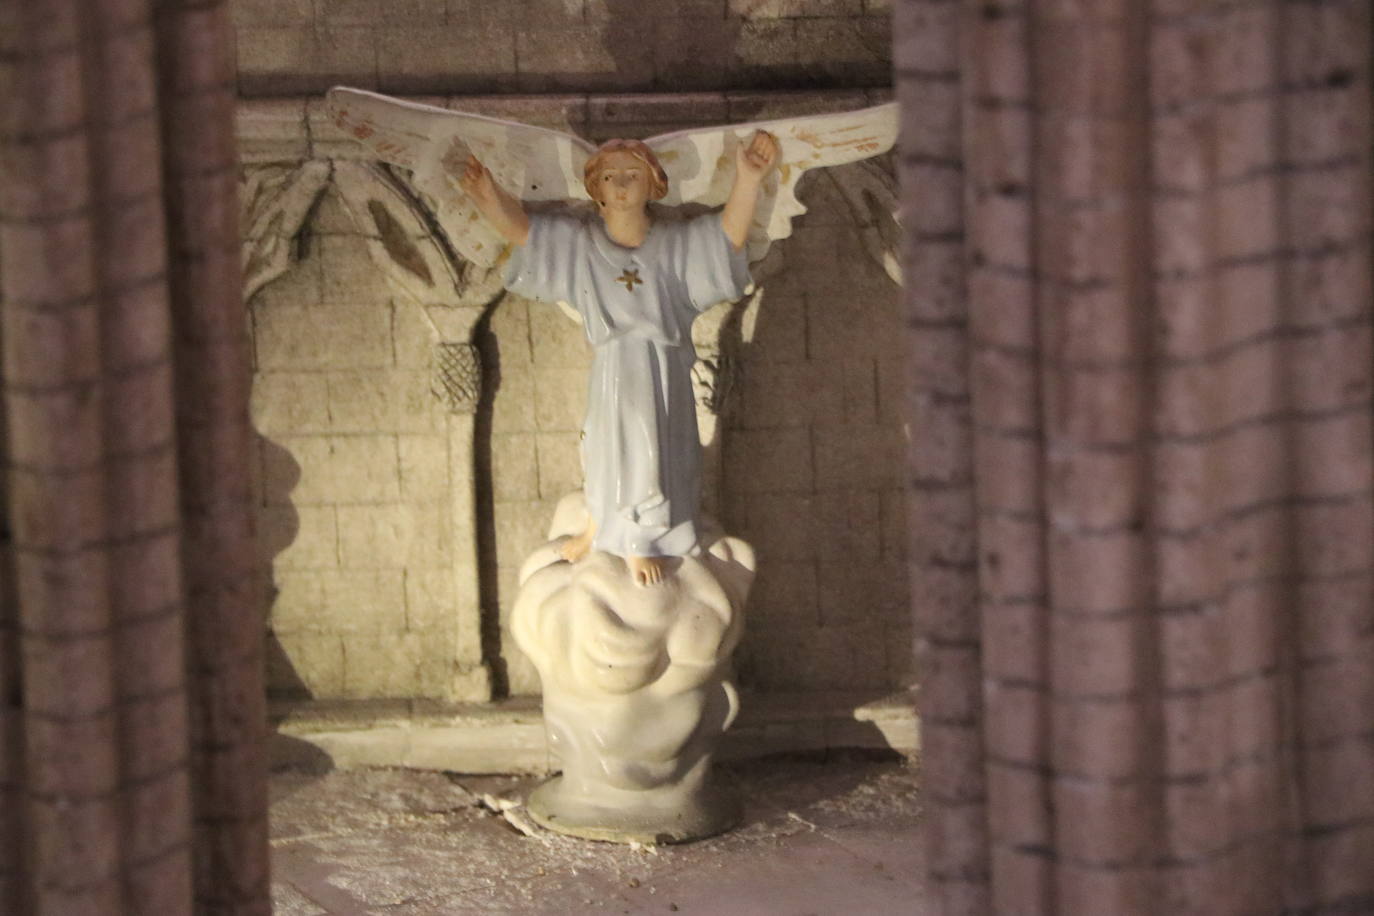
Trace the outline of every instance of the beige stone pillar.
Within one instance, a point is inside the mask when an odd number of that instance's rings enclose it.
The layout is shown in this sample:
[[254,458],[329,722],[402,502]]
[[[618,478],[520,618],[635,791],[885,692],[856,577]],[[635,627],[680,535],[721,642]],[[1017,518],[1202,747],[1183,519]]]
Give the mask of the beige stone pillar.
[[452,569],[457,620],[454,670],[450,689],[453,700],[473,702],[490,700],[492,688],[490,670],[483,657],[481,634],[481,614],[474,462],[474,416],[481,389],[481,364],[476,347],[468,343],[440,342],[435,347],[436,394],[449,411],[447,422],[453,532]]

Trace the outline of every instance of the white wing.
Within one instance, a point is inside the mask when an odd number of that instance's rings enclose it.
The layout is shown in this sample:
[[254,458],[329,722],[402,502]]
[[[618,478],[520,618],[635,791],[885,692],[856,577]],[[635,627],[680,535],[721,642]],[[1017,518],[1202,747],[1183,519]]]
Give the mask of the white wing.
[[755,130],[766,130],[778,139],[780,147],[779,164],[765,180],[747,245],[751,262],[762,259],[772,241],[790,236],[792,218],[807,211],[794,194],[800,175],[812,168],[844,164],[887,152],[895,144],[898,128],[897,103],[889,103],[856,111],[681,131],[657,136],[646,141],[659,158],[669,177],[669,191],[662,204],[698,203],[713,207],[725,204],[734,179],[736,149],[751,138]]
[[576,136],[552,130],[400,100],[361,90],[336,86],[327,93],[328,106],[336,124],[356,140],[371,148],[379,159],[413,171],[415,186],[435,201],[440,222],[453,245],[469,260],[488,266],[503,260],[508,243],[486,223],[472,202],[445,170],[442,161],[456,141],[463,159],[470,152],[479,158],[505,190],[525,201],[587,199],[582,180],[583,166],[595,147]]

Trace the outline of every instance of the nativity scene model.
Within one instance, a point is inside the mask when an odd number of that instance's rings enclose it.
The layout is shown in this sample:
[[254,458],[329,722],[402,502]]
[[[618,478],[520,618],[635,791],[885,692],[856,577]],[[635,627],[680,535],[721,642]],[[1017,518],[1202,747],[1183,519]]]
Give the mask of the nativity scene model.
[[701,452],[692,382],[692,321],[716,303],[740,299],[751,286],[749,264],[762,258],[771,241],[790,235],[792,218],[805,210],[794,194],[798,180],[810,168],[851,162],[884,152],[895,142],[896,106],[762,123],[688,130],[642,140],[611,140],[597,148],[570,134],[338,88],[328,94],[335,121],[382,160],[412,171],[416,187],[430,196],[455,248],[476,264],[503,265],[506,287],[519,295],[558,304],[581,324],[594,353],[581,444],[584,487],[563,500],[550,528],[550,541],[526,559],[511,619],[512,633],[541,676],[547,736],[563,771],[529,798],[529,812],[545,827],[574,835],[626,842],[684,841],[727,830],[738,818],[738,804],[709,780],[711,753],[739,709],[730,667],[755,566],[752,548],[722,532],[700,512]]

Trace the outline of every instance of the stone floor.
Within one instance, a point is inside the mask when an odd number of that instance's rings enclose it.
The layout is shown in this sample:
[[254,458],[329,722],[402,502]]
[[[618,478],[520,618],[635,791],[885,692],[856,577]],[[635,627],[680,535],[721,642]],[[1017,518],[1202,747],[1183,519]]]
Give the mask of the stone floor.
[[721,767],[747,799],[744,824],[727,835],[681,846],[631,847],[577,840],[543,831],[528,821],[517,801],[539,780],[388,769],[310,772],[297,769],[275,773],[272,784],[274,894],[277,916],[481,914],[702,914],[706,916],[876,916],[920,914],[919,854],[915,831],[918,809],[915,768],[894,756],[834,751],[823,757],[770,757]]

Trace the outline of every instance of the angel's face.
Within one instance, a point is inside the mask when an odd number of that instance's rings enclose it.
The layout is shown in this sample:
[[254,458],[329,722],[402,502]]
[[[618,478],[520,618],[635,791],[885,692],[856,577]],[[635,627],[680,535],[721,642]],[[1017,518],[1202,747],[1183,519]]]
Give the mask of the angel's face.
[[649,202],[652,184],[648,166],[630,152],[616,151],[608,154],[595,179],[598,200],[606,210],[642,210]]

